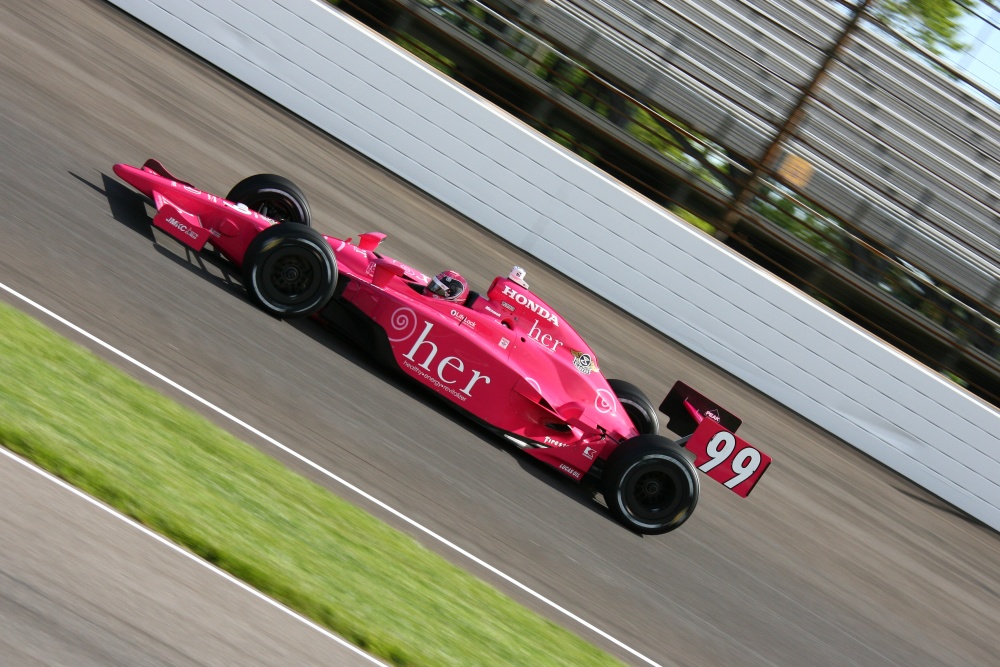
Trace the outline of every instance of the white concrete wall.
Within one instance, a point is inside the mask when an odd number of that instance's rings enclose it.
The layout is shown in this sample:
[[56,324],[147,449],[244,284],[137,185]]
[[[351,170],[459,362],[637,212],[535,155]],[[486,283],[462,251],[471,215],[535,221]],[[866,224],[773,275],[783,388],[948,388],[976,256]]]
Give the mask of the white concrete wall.
[[502,113],[319,0],[111,0],[116,5],[585,286],[615,302],[673,338],[904,475],[998,530],[1000,525],[1000,413],[833,314]]

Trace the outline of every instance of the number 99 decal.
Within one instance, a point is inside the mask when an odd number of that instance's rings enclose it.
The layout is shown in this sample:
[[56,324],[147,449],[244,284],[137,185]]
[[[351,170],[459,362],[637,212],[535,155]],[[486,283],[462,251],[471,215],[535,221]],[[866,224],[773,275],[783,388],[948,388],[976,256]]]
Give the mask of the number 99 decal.
[[746,497],[760,478],[771,461],[770,457],[733,434],[717,423],[708,418],[701,422],[685,446],[696,455],[695,466],[713,479],[723,484],[742,497]]

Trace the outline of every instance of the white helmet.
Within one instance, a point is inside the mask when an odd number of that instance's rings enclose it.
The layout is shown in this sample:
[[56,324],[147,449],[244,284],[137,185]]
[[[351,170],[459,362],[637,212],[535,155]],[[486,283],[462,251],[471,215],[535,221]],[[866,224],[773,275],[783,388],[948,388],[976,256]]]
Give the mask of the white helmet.
[[464,278],[458,273],[452,270],[446,270],[431,279],[427,286],[428,291],[435,297],[452,301],[456,301],[467,292],[468,285]]

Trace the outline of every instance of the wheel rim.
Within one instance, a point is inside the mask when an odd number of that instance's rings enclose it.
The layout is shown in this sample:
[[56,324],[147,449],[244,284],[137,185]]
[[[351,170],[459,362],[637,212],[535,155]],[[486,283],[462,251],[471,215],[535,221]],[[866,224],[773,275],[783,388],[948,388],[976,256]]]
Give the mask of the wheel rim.
[[672,460],[657,457],[645,459],[636,463],[626,474],[620,489],[623,509],[639,523],[652,527],[666,525],[674,522],[686,512],[689,504],[684,500],[690,495],[683,490],[690,485],[687,476]]
[[658,471],[644,473],[636,482],[634,489],[635,499],[642,508],[648,511],[655,511],[661,509],[672,500],[675,494],[675,485],[670,477]]
[[261,295],[267,302],[284,306],[294,306],[308,301],[314,298],[321,286],[320,278],[323,274],[323,263],[321,258],[307,250],[295,247],[274,250],[262,264],[259,271],[259,284]]

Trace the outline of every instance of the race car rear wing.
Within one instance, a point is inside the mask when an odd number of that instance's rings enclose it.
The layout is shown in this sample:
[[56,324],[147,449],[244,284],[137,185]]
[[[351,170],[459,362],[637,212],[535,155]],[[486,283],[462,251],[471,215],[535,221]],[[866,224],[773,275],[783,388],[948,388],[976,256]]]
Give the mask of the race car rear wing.
[[734,434],[743,421],[679,380],[673,387],[658,409],[669,417],[668,428],[680,436],[677,444],[684,447],[694,455],[694,464],[696,468],[742,497],[748,496],[772,461],[771,457]]
[[670,418],[666,427],[682,438],[687,437],[694,433],[698,425],[704,418],[708,418],[724,427],[728,431],[735,433],[741,424],[742,420],[681,381],[677,381],[660,405],[658,410]]

